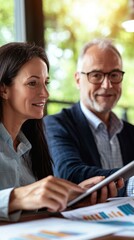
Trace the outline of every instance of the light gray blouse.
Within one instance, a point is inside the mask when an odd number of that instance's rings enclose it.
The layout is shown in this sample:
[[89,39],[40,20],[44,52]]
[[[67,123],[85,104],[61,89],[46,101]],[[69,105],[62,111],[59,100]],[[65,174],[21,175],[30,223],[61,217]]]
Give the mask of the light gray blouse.
[[20,216],[21,212],[17,212],[13,214],[8,215],[8,205],[11,192],[13,188],[26,185],[35,182],[36,180],[32,172],[31,166],[31,162],[29,154],[30,148],[31,150],[31,145],[27,138],[26,138],[22,132],[19,133],[18,138],[19,142],[20,142],[17,148],[17,151],[14,150],[12,138],[11,137],[2,123],[0,123],[0,219],[3,220],[17,220]]

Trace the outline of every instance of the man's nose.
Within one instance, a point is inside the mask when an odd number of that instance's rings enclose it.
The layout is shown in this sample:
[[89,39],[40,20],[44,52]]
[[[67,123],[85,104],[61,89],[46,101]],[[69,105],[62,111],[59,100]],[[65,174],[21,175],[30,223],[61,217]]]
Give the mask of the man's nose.
[[107,73],[104,77],[103,81],[101,85],[102,87],[107,89],[108,88],[112,88],[112,84],[108,76],[108,75]]

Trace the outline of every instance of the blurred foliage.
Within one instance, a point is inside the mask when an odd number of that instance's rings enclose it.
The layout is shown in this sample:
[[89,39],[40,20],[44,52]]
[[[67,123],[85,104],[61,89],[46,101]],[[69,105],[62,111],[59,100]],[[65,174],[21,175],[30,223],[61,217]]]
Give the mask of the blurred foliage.
[[[94,38],[100,38],[104,37],[113,39],[115,44],[123,56],[124,68],[125,74],[123,84],[123,93],[118,105],[115,109],[115,111],[120,117],[124,113],[124,109],[128,111],[128,120],[134,123],[134,100],[133,96],[134,86],[133,74],[134,56],[134,33],[129,33],[124,30],[121,25],[128,17],[129,10],[128,5],[128,0],[118,0],[114,1],[100,0],[61,0],[63,1],[56,0],[52,1],[48,0],[43,0],[43,4],[45,20],[45,31],[44,31],[46,43],[46,47],[50,61],[51,69],[50,75],[51,79],[50,90],[50,99],[77,101],[79,98],[79,93],[76,89],[75,85],[74,76],[78,54],[84,44]],[[51,103],[48,108],[48,113],[58,112],[61,106]]]
[[[55,0],[54,1],[48,0],[42,0],[43,4],[44,18],[44,37],[46,45],[46,49],[49,57],[51,67],[50,74],[50,99],[55,100],[76,102],[79,98],[79,92],[76,88],[74,78],[75,69],[78,55],[84,43],[98,37],[105,37],[112,38],[121,53],[123,57],[125,76],[124,74],[123,89],[123,94],[115,110],[120,117],[126,108],[128,115],[128,120],[134,123],[134,100],[133,96],[134,88],[133,72],[134,60],[134,33],[128,33],[121,27],[121,23],[128,18],[129,9],[128,8],[128,0],[118,0],[114,1],[102,0],[61,0],[63,1]],[[14,0],[10,0],[6,1],[0,0],[0,45],[4,44],[15,39],[14,20]],[[53,113],[58,111],[66,105],[58,103],[56,104],[50,103],[48,106],[48,113]]]
[[14,28],[14,2],[15,1],[11,0],[6,1],[0,0],[0,45],[4,44],[10,41],[13,41],[14,39],[14,34],[15,36],[14,31],[15,31]]

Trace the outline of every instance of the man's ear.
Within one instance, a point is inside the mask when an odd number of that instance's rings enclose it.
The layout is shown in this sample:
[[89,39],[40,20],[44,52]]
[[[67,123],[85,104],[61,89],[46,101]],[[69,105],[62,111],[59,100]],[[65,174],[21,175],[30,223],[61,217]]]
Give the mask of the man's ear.
[[79,88],[80,81],[80,74],[81,73],[77,72],[75,74],[76,85],[79,90],[80,86]]
[[8,93],[7,86],[4,84],[0,84],[0,97],[6,100],[8,97]]

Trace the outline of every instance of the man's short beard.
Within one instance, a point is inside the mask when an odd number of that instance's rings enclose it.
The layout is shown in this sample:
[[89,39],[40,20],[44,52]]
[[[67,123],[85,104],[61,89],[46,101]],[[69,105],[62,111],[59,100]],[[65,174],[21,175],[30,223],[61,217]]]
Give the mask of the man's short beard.
[[109,108],[105,109],[107,108],[103,109],[105,108],[99,104],[98,103],[97,101],[92,101],[91,104],[92,102],[91,107],[95,112],[101,113],[105,113],[110,112],[112,108]]

